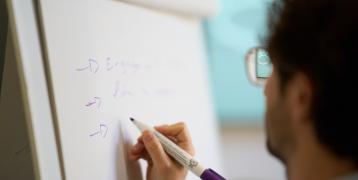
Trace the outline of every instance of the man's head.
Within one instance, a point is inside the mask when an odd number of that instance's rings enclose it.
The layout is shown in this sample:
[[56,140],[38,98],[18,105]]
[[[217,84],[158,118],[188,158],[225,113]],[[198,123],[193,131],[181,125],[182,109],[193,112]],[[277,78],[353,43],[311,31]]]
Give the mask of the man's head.
[[323,147],[338,157],[350,159],[358,166],[358,132],[356,108],[358,101],[358,62],[358,0],[275,0],[270,13],[269,28],[270,32],[267,39],[267,49],[273,64],[274,70],[266,85],[265,93],[267,98],[266,103],[266,124],[269,150],[284,161],[287,161],[291,153],[295,151],[303,140],[302,138],[311,136]]

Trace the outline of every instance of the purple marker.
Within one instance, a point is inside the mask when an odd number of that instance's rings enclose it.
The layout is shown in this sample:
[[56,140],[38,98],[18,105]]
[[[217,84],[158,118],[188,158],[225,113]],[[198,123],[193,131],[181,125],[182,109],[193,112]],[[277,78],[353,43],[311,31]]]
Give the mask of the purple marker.
[[178,146],[170,140],[160,133],[153,128],[147,125],[132,118],[129,119],[137,126],[137,128],[142,132],[148,130],[152,132],[159,140],[163,147],[165,151],[179,163],[183,166],[187,168],[203,180],[224,180],[226,179],[211,169],[206,169],[195,160],[190,154],[183,150]]

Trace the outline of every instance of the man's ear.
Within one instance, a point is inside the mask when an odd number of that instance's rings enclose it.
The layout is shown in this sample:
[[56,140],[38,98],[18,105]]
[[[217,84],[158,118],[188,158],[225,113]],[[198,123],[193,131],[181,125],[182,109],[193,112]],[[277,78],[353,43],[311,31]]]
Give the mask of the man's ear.
[[292,119],[295,121],[292,123],[307,123],[310,119],[312,103],[313,93],[313,86],[312,82],[305,73],[297,73],[288,84],[287,92],[289,104],[292,114]]

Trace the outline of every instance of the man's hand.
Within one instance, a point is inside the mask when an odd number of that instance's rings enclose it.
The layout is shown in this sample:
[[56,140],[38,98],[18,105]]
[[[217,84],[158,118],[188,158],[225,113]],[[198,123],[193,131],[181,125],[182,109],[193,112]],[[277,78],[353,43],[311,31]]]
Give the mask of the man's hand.
[[[151,132],[145,131],[138,139],[138,141],[132,148],[130,152],[130,158],[135,161],[142,158],[147,161],[148,165],[147,172],[147,180],[182,180],[186,178],[187,172],[186,168],[185,168],[179,164],[168,155],[165,152],[157,137]],[[187,127],[184,123],[180,122],[172,125],[166,125],[155,127],[156,130],[166,136],[184,150],[193,156],[194,156],[194,148],[192,144],[191,138]]]

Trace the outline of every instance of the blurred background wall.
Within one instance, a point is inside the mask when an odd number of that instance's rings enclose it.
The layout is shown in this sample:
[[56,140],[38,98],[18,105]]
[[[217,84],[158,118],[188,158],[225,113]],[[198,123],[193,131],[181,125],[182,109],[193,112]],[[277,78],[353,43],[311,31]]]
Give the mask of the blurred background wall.
[[220,121],[223,147],[223,160],[224,166],[227,171],[228,179],[255,179],[274,180],[285,179],[283,166],[267,152],[265,144],[266,140],[264,129],[264,100],[263,91],[264,87],[256,87],[249,82],[246,73],[244,58],[247,51],[252,47],[261,46],[264,40],[267,32],[266,28],[267,10],[272,0],[220,0],[220,10],[218,15],[205,21],[204,26],[206,31],[207,47],[211,71],[212,85],[216,110]]

